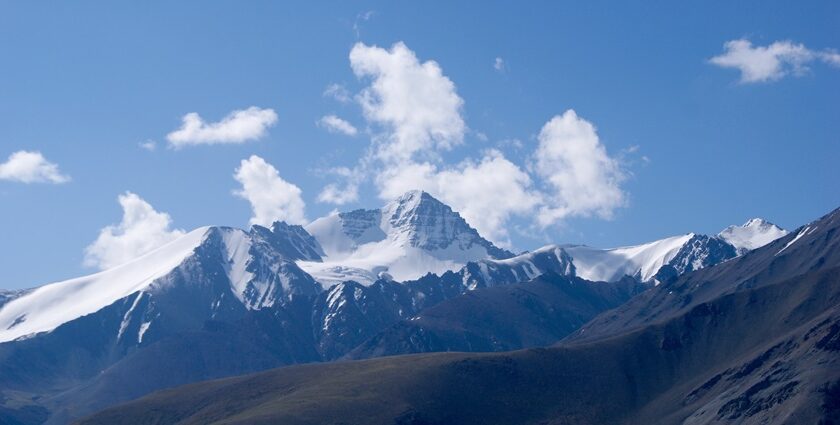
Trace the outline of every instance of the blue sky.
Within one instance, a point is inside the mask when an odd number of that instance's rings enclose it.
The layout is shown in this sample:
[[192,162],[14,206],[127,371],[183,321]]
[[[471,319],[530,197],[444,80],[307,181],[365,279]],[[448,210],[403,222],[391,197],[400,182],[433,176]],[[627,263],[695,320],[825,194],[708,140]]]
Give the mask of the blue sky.
[[[840,68],[831,62],[832,49],[840,49],[840,5],[836,2],[707,2],[676,6],[666,2],[544,2],[525,7],[508,2],[487,2],[477,9],[472,2],[349,2],[288,4],[227,2],[88,2],[75,3],[0,2],[0,163],[16,151],[39,152],[71,180],[58,184],[0,180],[1,288],[27,287],[95,271],[84,264],[85,250],[105,226],[119,223],[123,212],[116,198],[128,190],[171,217],[171,227],[186,230],[210,224],[246,227],[254,215],[233,173],[254,154],[276,169],[283,181],[298,187],[307,220],[333,211],[379,206],[384,190],[376,180],[384,164],[374,161],[364,172],[357,169],[389,126],[366,115],[357,101],[342,102],[323,94],[329,85],[340,84],[351,96],[371,87],[377,75],[355,73],[348,55],[357,43],[387,55],[398,41],[422,63],[435,61],[463,104],[457,111],[464,125],[461,141],[435,151],[431,163],[440,170],[463,170],[464,160],[476,165],[492,149],[533,180],[529,191],[556,195],[536,160],[542,127],[568,110],[597,129],[597,142],[622,178],[614,182],[623,199],[600,216],[597,210],[560,214],[547,226],[535,224],[535,214],[519,212],[503,219],[501,237],[516,250],[536,248],[548,241],[606,246],[633,244],[684,232],[713,233],[757,215],[791,229],[840,205],[840,118]],[[173,147],[166,136],[181,127],[183,115],[194,112],[210,123],[250,107],[273,110],[277,117],[260,136],[238,143]],[[775,45],[789,62],[760,81],[748,81],[738,69],[709,63],[731,40],[748,40],[756,47]],[[327,171],[340,166],[361,173],[357,199],[340,206],[317,200],[325,185],[346,182]],[[359,130],[354,137],[330,132],[315,123],[328,114],[338,116]],[[139,147],[150,140],[156,143],[154,152]]]

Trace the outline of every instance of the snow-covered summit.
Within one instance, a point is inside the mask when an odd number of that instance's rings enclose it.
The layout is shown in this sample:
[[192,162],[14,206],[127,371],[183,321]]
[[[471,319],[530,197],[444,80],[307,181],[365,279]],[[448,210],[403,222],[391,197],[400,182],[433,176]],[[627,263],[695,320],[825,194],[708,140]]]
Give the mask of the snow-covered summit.
[[0,342],[10,341],[19,337],[39,332],[49,331],[62,324],[82,316],[93,313],[114,302],[131,294],[148,288],[153,282],[167,274],[184,261],[205,239],[210,227],[202,227],[136,259],[111,269],[87,276],[49,284],[39,287],[5,304],[0,310]]
[[[0,343],[37,333],[50,331],[63,324],[101,310],[121,300],[130,299],[132,307],[123,322],[130,323],[130,314],[144,315],[137,306],[143,303],[150,312],[156,300],[167,298],[169,293],[200,293],[208,298],[199,302],[211,318],[221,309],[256,309],[273,305],[297,295],[311,295],[320,291],[320,286],[295,264],[294,260],[320,261],[321,247],[302,227],[276,222],[271,229],[255,226],[249,231],[227,227],[202,227],[125,264],[91,275],[49,284],[10,296],[0,307]],[[144,333],[152,323],[150,319],[142,324]],[[183,305],[187,309],[196,309],[196,305]],[[120,337],[125,332],[121,326]]]
[[336,213],[316,220],[306,226],[306,230],[319,242],[326,255],[322,262],[298,261],[299,265],[327,287],[349,279],[365,284],[373,283],[381,272],[386,272],[398,281],[415,279],[430,272],[437,273],[458,269],[470,261],[509,258],[514,254],[497,247],[491,242],[485,239],[456,212],[424,191],[411,191],[390,202],[380,209],[359,210],[343,213]]
[[383,230],[396,239],[401,239],[410,246],[426,250],[434,250],[445,249],[454,244],[461,250],[469,250],[474,244],[484,247],[492,258],[504,258],[513,257],[512,253],[498,248],[489,241],[480,236],[476,229],[472,228],[459,214],[443,203],[424,191],[415,190],[407,192],[399,198],[387,204],[382,210]]
[[785,235],[789,232],[770,222],[760,218],[752,218],[740,226],[733,225],[729,226],[718,234],[720,238],[735,246],[738,250],[739,254],[761,247]]
[[594,248],[584,245],[566,246],[562,247],[572,258],[578,277],[592,281],[617,281],[626,275],[636,277],[642,281],[650,281],[659,270],[677,256],[680,251],[695,235],[690,233],[683,235],[671,237],[639,245],[605,249]]
[[735,247],[716,237],[689,233],[638,245],[613,248],[596,248],[584,245],[550,245],[503,260],[484,260],[466,265],[465,283],[469,288],[494,285],[498,282],[516,282],[531,279],[547,272],[579,277],[591,281],[602,281],[615,282],[628,277],[640,282],[658,283],[663,279],[720,263],[737,256]]

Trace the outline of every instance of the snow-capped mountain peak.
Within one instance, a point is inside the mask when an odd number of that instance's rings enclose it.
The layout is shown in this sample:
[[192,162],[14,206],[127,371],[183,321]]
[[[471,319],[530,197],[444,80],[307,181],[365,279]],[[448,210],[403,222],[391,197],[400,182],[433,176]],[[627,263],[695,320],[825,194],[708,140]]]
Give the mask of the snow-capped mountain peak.
[[300,261],[299,265],[327,287],[348,280],[354,280],[366,284],[373,283],[381,272],[386,272],[398,281],[415,279],[429,272],[438,273],[458,269],[470,261],[509,258],[514,254],[497,247],[491,242],[485,239],[456,212],[426,192],[417,190],[408,192],[379,209],[369,210],[357,210],[346,213],[339,213],[318,219],[306,226],[306,230],[318,241],[326,255],[322,262]]
[[720,238],[735,246],[740,254],[763,246],[787,234],[787,231],[772,223],[761,218],[752,218],[740,226],[729,226],[718,234]]
[[616,281],[626,275],[636,277],[642,281],[650,281],[662,267],[670,262],[691,239],[696,236],[692,233],[671,237],[640,245],[622,247],[607,249],[599,249],[583,245],[571,246],[563,246],[564,250],[572,257],[578,276],[591,281]]
[[458,244],[460,249],[468,249],[474,244],[484,246],[493,258],[506,258],[513,255],[499,249],[486,240],[457,213],[448,206],[424,191],[414,190],[406,193],[397,199],[387,204],[382,210],[382,229],[393,238],[414,247],[426,250],[434,250],[445,249],[452,244]]

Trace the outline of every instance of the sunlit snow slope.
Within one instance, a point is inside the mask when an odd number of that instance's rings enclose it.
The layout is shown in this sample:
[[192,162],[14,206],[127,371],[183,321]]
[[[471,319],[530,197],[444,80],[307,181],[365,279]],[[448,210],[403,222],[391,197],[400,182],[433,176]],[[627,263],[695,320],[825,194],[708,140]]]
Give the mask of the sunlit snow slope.
[[740,226],[730,226],[720,232],[718,236],[734,246],[741,252],[752,250],[763,246],[783,236],[787,235],[787,231],[775,225],[760,218],[754,218],[749,220],[744,224]]
[[167,244],[132,261],[100,273],[42,286],[8,303],[0,309],[0,342],[12,340],[22,336],[51,330],[60,325],[74,319],[94,312],[120,299],[145,288],[157,279],[167,274],[191,254],[195,248],[201,244],[209,228],[205,227],[195,230]]

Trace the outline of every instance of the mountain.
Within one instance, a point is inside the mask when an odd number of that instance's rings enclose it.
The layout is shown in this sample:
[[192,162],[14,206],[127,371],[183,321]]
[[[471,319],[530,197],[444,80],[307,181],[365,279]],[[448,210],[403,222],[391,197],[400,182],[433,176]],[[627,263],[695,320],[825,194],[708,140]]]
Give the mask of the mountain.
[[615,309],[605,312],[555,346],[502,353],[441,353],[377,358],[365,361],[293,366],[252,375],[200,383],[157,393],[81,420],[80,424],[139,423],[252,423],[315,424],[319,423],[414,424],[472,423],[500,424],[621,423],[629,424],[784,423],[836,423],[840,416],[840,248],[840,209],[760,248],[720,264],[668,278]]
[[[90,412],[158,390],[197,381],[249,373],[292,364],[430,351],[499,351],[549,344],[569,334],[600,312],[617,306],[650,286],[737,256],[735,247],[717,237],[690,234],[633,247],[602,250],[581,246],[551,245],[516,256],[491,244],[447,206],[422,191],[410,192],[379,209],[333,214],[304,227],[278,222],[269,227],[255,226],[248,230],[214,226],[203,227],[133,261],[96,274],[31,289],[0,293],[0,424],[7,418],[26,423],[60,424]],[[610,282],[590,282],[601,277]]]
[[[118,340],[130,329],[134,333],[137,344],[141,344],[147,332],[165,321],[155,319],[163,314],[171,314],[174,320],[195,320],[184,315],[184,307],[197,307],[196,299],[182,299],[187,294],[207,298],[200,308],[204,311],[196,316],[210,318],[244,309],[253,309],[271,305],[296,295],[314,294],[320,291],[318,284],[294,264],[295,259],[319,259],[317,243],[298,226],[296,230],[282,223],[276,223],[273,231],[256,225],[250,232],[224,227],[205,227],[197,229],[133,261],[93,275],[45,285],[11,299],[0,310],[0,343],[54,330],[61,325],[121,302],[129,306],[116,331]],[[173,311],[159,310],[171,306]]]
[[[321,293],[321,286],[295,264],[296,259],[316,259],[319,247],[303,228],[277,223],[270,229],[256,226],[249,231],[223,227],[206,227],[198,229],[133,261],[93,275],[47,285],[17,295],[0,308],[0,387],[3,397],[28,395],[39,400],[33,408],[47,406],[51,409],[75,405],[83,412],[88,412],[76,402],[56,403],[50,397],[107,379],[108,372],[135,361],[140,353],[152,353],[162,344],[173,343],[205,328],[208,321],[235,324],[245,322],[257,312],[270,308],[285,312],[298,304],[300,299],[309,300]],[[161,373],[164,362],[159,360],[144,369],[149,376],[161,376],[162,380],[147,386],[139,385],[126,392],[124,383],[105,388],[104,395],[97,403],[106,403],[121,393],[136,397],[167,383],[184,383]],[[183,375],[202,380],[212,376],[224,376],[225,366],[189,364],[194,370]],[[171,354],[176,358],[183,357],[197,346],[183,346]],[[213,341],[222,350],[237,339],[231,338],[225,341]],[[310,361],[315,358],[289,354],[289,358]],[[262,362],[262,369],[282,363]],[[62,423],[61,416],[52,415],[56,423]],[[19,405],[22,401],[11,399],[8,403]]]
[[373,283],[381,274],[386,273],[397,281],[416,279],[430,272],[440,274],[450,270],[457,270],[468,262],[489,258],[498,259],[513,257],[512,253],[497,247],[491,242],[485,239],[456,212],[424,191],[410,191],[380,209],[368,210],[357,210],[346,213],[337,213],[317,220],[306,226],[306,230],[320,243],[326,254],[322,261],[299,261],[298,265],[327,287],[348,280],[353,280],[363,284]]
[[[355,211],[335,214],[316,220],[306,227],[326,252],[323,261],[299,261],[298,265],[326,287],[345,281],[353,281],[370,285],[385,273],[398,281],[417,279],[429,272],[439,274],[449,271],[455,271],[471,262],[492,268],[494,264],[519,264],[518,271],[527,280],[539,275],[535,270],[532,274],[527,252],[518,256],[497,247],[482,237],[455,212],[426,192],[412,190],[380,209]],[[574,275],[569,268],[565,274],[589,280],[615,282],[628,275],[642,282],[655,282],[660,270],[668,275],[679,274],[711,265],[736,257],[786,234],[784,230],[761,219],[752,219],[742,226],[729,226],[716,237],[691,233],[667,238],[639,245],[604,249],[578,245],[549,245],[534,252],[543,253],[561,250],[566,253],[553,260],[573,264]]]
[[740,254],[763,246],[787,234],[788,232],[774,224],[760,218],[754,218],[749,220],[741,226],[729,226],[718,234],[718,237],[736,247]]

